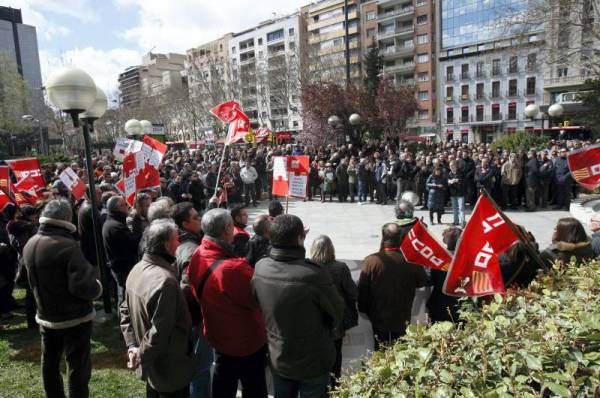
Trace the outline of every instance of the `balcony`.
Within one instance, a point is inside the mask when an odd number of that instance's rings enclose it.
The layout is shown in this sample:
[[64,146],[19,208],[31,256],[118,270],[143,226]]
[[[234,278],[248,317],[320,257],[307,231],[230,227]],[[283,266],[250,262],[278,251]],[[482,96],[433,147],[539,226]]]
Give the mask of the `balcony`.
[[446,96],[445,99],[446,103],[450,103],[454,102],[454,96],[452,95],[448,96]]
[[407,63],[389,66],[384,66],[384,71],[387,73],[404,72],[408,72],[413,70],[415,66],[414,62],[411,62]]
[[476,93],[475,99],[478,100],[485,100],[486,97],[484,93],[482,92],[478,92],[480,93]]
[[538,64],[534,62],[530,63],[528,63],[526,67],[526,71],[529,72],[537,72],[539,68]]
[[483,71],[477,71],[475,75],[476,78],[478,79],[485,78],[485,72]]
[[244,65],[253,64],[255,62],[256,58],[254,57],[249,57],[242,60],[241,58],[240,61],[240,65]]
[[383,40],[395,37],[397,36],[406,35],[412,34],[414,31],[414,25],[410,25],[410,26],[387,30],[378,32],[377,36],[377,40]]
[[499,91],[495,92],[493,91],[490,95],[490,99],[497,99],[501,98]]
[[534,88],[532,89],[526,89],[525,94],[527,96],[535,96],[536,94],[536,89]]
[[519,90],[515,90],[510,90],[506,92],[506,98],[517,98],[519,95]]
[[502,73],[501,68],[493,68],[492,71],[492,76],[500,76]]
[[469,80],[470,78],[470,73],[468,72],[462,72],[461,75],[461,80]]
[[499,112],[498,113],[490,115],[489,114],[485,115],[471,115],[470,120],[471,125],[495,124],[499,124],[503,122],[502,118],[502,114],[503,113]]
[[414,12],[414,8],[415,7],[411,6],[409,7],[405,7],[400,9],[396,9],[393,11],[385,13],[379,13],[378,16],[378,22],[382,22],[390,18],[394,18],[404,16],[408,16],[413,14]]
[[460,119],[460,123],[469,123],[469,116],[467,115],[461,115]]
[[519,72],[519,67],[517,66],[511,66],[513,67],[509,67],[508,73],[511,74],[518,74]]
[[446,118],[445,120],[444,118],[445,124],[450,125],[454,124],[454,119],[452,118]]
[[383,49],[382,54],[384,56],[387,58],[400,57],[406,56],[414,54],[414,46],[391,46]]
[[247,46],[243,48],[241,47],[239,48],[239,52],[242,53],[249,52],[247,51],[254,50],[254,45],[250,45],[252,46]]
[[566,76],[548,79],[544,79],[544,89],[548,90],[551,89],[565,88],[581,86],[585,83],[586,79],[590,78],[586,76],[578,75],[576,76]]
[[452,74],[447,74],[445,80],[448,82],[452,82],[456,79],[454,79],[454,75]]
[[470,99],[470,95],[468,94],[461,94],[460,97],[460,101],[462,102],[471,100]]

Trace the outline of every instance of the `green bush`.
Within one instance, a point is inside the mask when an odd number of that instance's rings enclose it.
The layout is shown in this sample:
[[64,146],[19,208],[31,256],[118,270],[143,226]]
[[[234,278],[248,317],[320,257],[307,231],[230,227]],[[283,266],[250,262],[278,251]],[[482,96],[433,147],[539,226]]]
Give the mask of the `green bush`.
[[363,370],[342,380],[335,397],[587,397],[600,393],[600,277],[600,260],[588,264],[563,266],[558,264],[531,284],[528,289],[512,291],[505,296],[496,295],[490,302],[479,309],[470,301],[464,302],[461,317],[464,322],[460,328],[449,322],[438,323],[428,327],[411,325],[406,335],[393,346],[382,352],[376,352],[367,362]]
[[503,136],[502,138],[495,141],[491,144],[491,149],[495,151],[499,148],[506,149],[510,152],[516,152],[522,150],[528,150],[531,148],[541,149],[545,147],[548,141],[547,137],[541,136],[536,133],[522,131]]

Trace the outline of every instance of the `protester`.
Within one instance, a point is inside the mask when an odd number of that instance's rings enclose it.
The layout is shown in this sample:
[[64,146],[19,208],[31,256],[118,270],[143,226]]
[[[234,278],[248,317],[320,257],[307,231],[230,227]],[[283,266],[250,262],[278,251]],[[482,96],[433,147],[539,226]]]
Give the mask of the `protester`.
[[465,185],[463,172],[458,167],[457,161],[453,161],[449,163],[450,171],[448,175],[448,183],[450,198],[452,206],[453,218],[453,225],[464,227],[466,222],[465,221]]
[[92,322],[95,317],[93,300],[99,298],[102,293],[102,286],[98,280],[96,268],[86,260],[76,236],[77,228],[71,223],[73,211],[69,202],[63,199],[49,201],[41,213],[39,231],[27,243],[23,250],[23,259],[27,272],[29,283],[34,294],[37,308],[36,320],[40,327],[42,354],[42,376],[45,394],[49,397],[65,397],[60,367],[61,358],[65,353],[69,397],[89,397],[88,385],[91,375],[91,346]]
[[336,260],[335,255],[335,249],[331,240],[327,235],[319,235],[313,242],[310,249],[310,259],[316,263],[322,266],[329,272],[334,283],[340,295],[344,300],[344,313],[341,326],[334,331],[335,337],[336,359],[331,371],[331,379],[330,381],[331,389],[335,389],[338,380],[341,376],[342,354],[342,345],[345,331],[357,325],[358,323],[358,315],[356,304],[358,293],[357,287],[353,280],[348,266],[344,263]]
[[252,291],[250,283],[253,275],[253,269],[245,259],[236,257],[233,252],[234,222],[228,210],[220,209],[211,209],[202,218],[202,229],[205,235],[200,245],[193,254],[188,270],[189,282],[193,292],[201,307],[204,324],[203,334],[209,343],[215,350],[215,365],[212,383],[212,393],[214,397],[232,398],[236,396],[238,381],[242,383],[242,395],[252,397],[267,397],[265,374],[267,337],[263,317]]
[[[432,323],[445,321],[458,322],[459,318],[458,313],[458,298],[444,294],[443,287],[447,275],[447,271],[432,269],[430,272],[430,280],[432,287],[432,291],[427,302],[427,307],[429,314]],[[443,231],[443,241],[446,245],[447,250],[451,253],[454,253],[458,241],[462,232],[461,228],[454,226]]]
[[126,220],[127,225],[131,232],[137,248],[145,230],[149,226],[148,215],[148,210],[152,202],[151,197],[145,193],[137,193],[134,203],[134,207],[131,213]]
[[253,223],[253,230],[255,235],[251,237],[248,243],[248,253],[246,258],[251,266],[254,267],[259,260],[268,256],[271,248],[270,237],[270,226],[271,220],[267,214],[263,214],[256,217]]
[[447,177],[443,174],[440,166],[435,166],[432,173],[428,178],[426,184],[428,191],[428,199],[427,204],[429,211],[430,222],[433,226],[434,222],[433,214],[437,214],[437,220],[438,224],[441,224],[441,218],[444,212],[445,198],[446,192],[448,188],[448,182]]
[[257,263],[252,283],[267,325],[269,340],[269,356],[274,382],[275,396],[279,398],[302,396],[325,397],[330,380],[329,374],[336,360],[336,350],[334,340],[335,331],[340,327],[343,318],[344,304],[327,270],[322,266],[306,259],[304,245],[305,233],[303,223],[298,217],[291,215],[282,215],[275,218],[271,225],[271,242],[273,247],[268,258],[264,258]]
[[593,233],[592,236],[592,248],[596,257],[600,257],[600,214],[594,213],[591,218],[590,223],[590,228]]
[[527,154],[528,159],[524,166],[524,175],[526,186],[526,211],[535,211],[537,207],[537,201],[539,182],[539,163],[536,152],[535,150],[529,150]]
[[564,263],[569,263],[572,258],[579,262],[583,260],[589,260],[595,258],[591,240],[587,235],[581,223],[577,219],[570,217],[559,219],[553,233],[552,240],[552,244],[541,253],[542,258],[549,267],[556,261]]
[[258,174],[254,166],[254,163],[246,163],[242,169],[240,173],[241,178],[243,182],[243,186],[245,205],[248,206],[252,203],[252,205],[256,207],[257,203],[256,194],[256,181],[258,178]]
[[379,350],[380,344],[388,345],[401,336],[405,334],[407,324],[410,322],[412,305],[416,289],[425,286],[426,280],[426,275],[422,267],[407,263],[399,249],[402,239],[401,227],[394,223],[387,223],[382,228],[382,243],[380,251],[364,258],[358,285],[359,292],[358,301],[358,310],[366,315],[370,321],[373,329],[375,349]]
[[231,216],[234,222],[234,229],[233,252],[237,257],[245,257],[248,252],[248,243],[251,235],[245,230],[248,222],[248,213],[246,208],[241,205],[236,205],[231,208]]
[[507,161],[502,165],[501,172],[503,199],[504,208],[509,208],[516,210],[520,204],[518,198],[518,187],[521,181],[522,175],[522,167],[518,162],[516,153],[511,153]]
[[179,286],[175,272],[172,266],[179,243],[178,228],[171,220],[158,220],[151,223],[145,233],[146,250],[141,261],[136,264],[127,278],[125,297],[120,309],[121,329],[128,351],[128,367],[135,369],[137,376],[146,382],[147,398],[164,397],[189,397],[189,384],[195,371],[190,349],[191,345],[191,321],[186,302]]
[[572,180],[573,182],[567,160],[567,156],[568,150],[565,148],[560,148],[560,156],[554,161],[554,205],[553,209],[558,210],[562,209],[569,210],[571,198]]

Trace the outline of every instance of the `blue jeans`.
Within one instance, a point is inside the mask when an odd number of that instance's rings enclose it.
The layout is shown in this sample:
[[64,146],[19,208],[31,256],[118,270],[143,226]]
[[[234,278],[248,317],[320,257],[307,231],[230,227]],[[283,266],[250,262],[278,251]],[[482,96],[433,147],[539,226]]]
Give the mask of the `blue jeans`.
[[367,200],[367,182],[359,179],[358,182],[358,201],[361,202],[366,202]]
[[297,398],[299,393],[300,398],[327,398],[328,394],[328,388],[330,381],[329,373],[313,379],[305,380],[292,380],[279,375],[274,370],[272,373],[274,384],[274,398]]
[[457,224],[464,228],[465,224],[465,198],[461,196],[462,197],[451,196],[452,211],[453,209],[454,224]]
[[190,383],[190,398],[211,398],[211,377],[210,373],[214,358],[213,350],[208,343],[202,334],[202,325],[194,327],[192,332],[194,337],[193,346],[193,358],[197,366],[197,369],[193,379]]

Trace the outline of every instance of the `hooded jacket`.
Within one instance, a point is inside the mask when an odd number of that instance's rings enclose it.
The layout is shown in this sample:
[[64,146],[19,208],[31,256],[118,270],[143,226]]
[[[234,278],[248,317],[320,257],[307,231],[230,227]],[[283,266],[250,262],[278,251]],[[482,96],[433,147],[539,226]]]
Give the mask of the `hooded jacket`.
[[570,262],[571,258],[575,258],[575,261],[579,262],[583,260],[590,260],[595,258],[594,252],[591,243],[591,239],[584,242],[574,243],[563,242],[559,241],[554,243],[544,250],[541,254],[542,259],[550,266],[556,261],[559,261],[566,264]]

